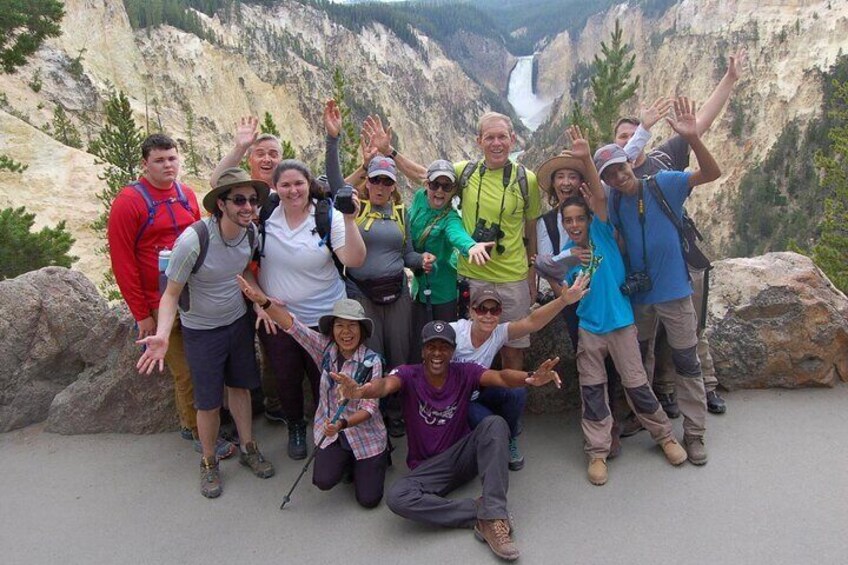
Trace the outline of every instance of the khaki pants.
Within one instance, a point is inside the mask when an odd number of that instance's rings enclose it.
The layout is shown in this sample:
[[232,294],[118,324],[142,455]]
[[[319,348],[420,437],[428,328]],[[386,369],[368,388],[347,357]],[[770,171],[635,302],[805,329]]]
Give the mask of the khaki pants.
[[[707,413],[705,392],[700,363],[697,354],[697,316],[691,298],[685,298],[649,305],[633,304],[638,334],[639,345],[644,362],[648,357],[648,352],[654,349],[658,323],[664,325],[672,352],[672,360],[675,370],[675,383],[680,411],[684,419],[683,424],[685,435],[695,437],[703,437]],[[651,374],[651,367],[646,364],[646,373]]]
[[611,356],[620,375],[626,399],[635,415],[657,443],[662,444],[672,438],[672,427],[649,385],[639,351],[636,327],[632,325],[606,334],[595,334],[580,328],[576,360],[579,376],[582,406],[582,427],[586,443],[586,453],[593,458],[605,458],[609,455],[613,422],[608,401],[605,357]]
[[193,386],[190,371],[186,358],[180,321],[176,318],[169,339],[169,347],[165,357],[165,362],[174,379],[174,387],[176,406],[181,426],[190,429],[196,434],[197,429],[196,410],[194,406]]
[[[701,326],[702,305],[704,292],[704,271],[690,269],[694,293],[691,297],[698,321],[698,336],[697,353],[700,361],[705,391],[710,392],[715,390],[718,384],[710,351],[709,343]],[[649,378],[653,377],[654,390],[659,394],[670,394],[674,392],[674,367],[672,359],[672,351],[663,328],[658,333],[655,348],[650,351],[646,363],[648,369],[654,368],[648,372]]]

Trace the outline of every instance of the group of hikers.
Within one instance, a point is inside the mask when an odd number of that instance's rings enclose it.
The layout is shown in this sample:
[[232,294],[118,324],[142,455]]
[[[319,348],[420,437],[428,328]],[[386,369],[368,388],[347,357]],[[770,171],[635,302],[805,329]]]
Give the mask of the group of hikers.
[[[392,512],[423,523],[469,528],[502,559],[518,558],[507,506],[508,474],[525,466],[518,444],[528,386],[560,385],[556,357],[524,371],[524,354],[531,336],[559,316],[564,317],[576,356],[589,482],[602,486],[608,479],[607,460],[620,454],[622,438],[646,428],[671,465],[706,463],[706,412],[724,413],[703,330],[704,280],[709,264],[693,264],[685,229],[685,201],[694,187],[718,179],[720,168],[700,138],[723,108],[740,73],[743,56],[731,57],[727,73],[700,109],[686,97],[660,98],[636,117],[618,120],[613,142],[593,152],[579,127],[569,127],[570,148],[544,162],[536,174],[510,158],[517,140],[509,116],[487,111],[479,120],[476,141],[483,158],[455,163],[439,158],[425,168],[392,146],[392,130],[372,115],[362,124],[362,165],[344,179],[338,157],[342,115],[332,99],[325,104],[326,170],[319,178],[301,160],[283,159],[280,139],[259,132],[256,118],[240,119],[233,148],[216,167],[200,210],[194,191],[178,181],[181,161],[175,141],[163,134],[150,135],[142,144],[143,176],[120,192],[110,210],[108,237],[114,276],[137,325],[141,373],[170,368],[182,434],[201,454],[200,493],[212,499],[223,493],[219,460],[235,456],[259,478],[272,477],[275,468],[261,453],[252,433],[255,394],[262,390],[266,417],[288,425],[288,457],[304,460],[308,452],[306,434],[311,429],[314,447],[313,483],[323,491],[352,480],[357,502],[368,509],[381,503],[393,437],[407,436],[409,474],[390,485],[385,499]],[[449,499],[449,493],[480,475],[483,495],[476,499]],[[652,127],[663,119],[676,134],[646,154]],[[417,189],[409,206],[403,204],[398,183],[400,173]],[[236,434],[220,434],[223,407],[234,422]],[[554,298],[541,301],[537,286],[541,276],[550,286]],[[683,417],[683,441],[675,438],[669,418]],[[307,376],[314,406],[305,405],[303,376]],[[257,335],[266,369],[261,375],[255,345]],[[542,191],[551,209],[542,214]],[[698,165],[688,172],[690,150]]]

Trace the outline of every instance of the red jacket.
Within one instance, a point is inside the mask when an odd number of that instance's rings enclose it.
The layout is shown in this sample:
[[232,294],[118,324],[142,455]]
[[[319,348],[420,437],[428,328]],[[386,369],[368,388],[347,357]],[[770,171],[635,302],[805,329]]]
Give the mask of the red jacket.
[[182,191],[191,209],[187,210],[177,199],[178,192],[173,184],[168,190],[156,189],[142,176],[139,180],[145,187],[153,201],[171,200],[155,207],[155,215],[153,223],[145,228],[137,244],[136,240],[142,228],[148,221],[148,207],[143,197],[131,186],[124,187],[113,202],[107,226],[107,232],[112,268],[119,288],[136,321],[146,320],[158,307],[160,298],[158,280],[158,254],[160,250],[173,248],[176,239],[184,229],[201,217],[196,196],[191,188],[181,184]]

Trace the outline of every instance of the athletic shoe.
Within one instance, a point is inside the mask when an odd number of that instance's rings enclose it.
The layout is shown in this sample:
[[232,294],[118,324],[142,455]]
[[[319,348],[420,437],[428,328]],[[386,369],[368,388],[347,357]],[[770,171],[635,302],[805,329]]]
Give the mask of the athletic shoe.
[[685,462],[688,456],[686,450],[674,439],[670,439],[661,445],[666,458],[672,465],[677,466]]
[[593,485],[600,486],[606,484],[608,477],[607,462],[602,458],[592,458],[589,463],[588,468],[588,479]]
[[502,519],[486,520],[478,519],[474,529],[475,537],[479,540],[487,543],[492,551],[496,555],[501,558],[508,561],[513,561],[519,558],[520,553],[510,535],[510,527],[506,519]]
[[717,391],[715,390],[706,393],[706,398],[708,411],[713,414],[724,414],[727,409],[725,401],[722,397],[720,397]]
[[517,443],[517,438],[511,438],[509,441],[509,451],[510,457],[508,466],[511,471],[517,471],[523,468],[525,463],[524,458],[519,449]]
[[274,475],[275,471],[273,465],[265,459],[258,449],[258,446],[254,440],[244,445],[244,450],[240,450],[239,459],[241,464],[250,468],[254,475],[261,478],[268,478]]
[[206,458],[201,458],[200,486],[201,494],[207,498],[216,498],[220,496],[222,492],[222,485],[217,460],[214,461]]
[[674,393],[665,394],[663,393],[659,393],[655,395],[659,401],[661,406],[669,419],[675,419],[680,417],[680,410]]
[[708,459],[703,437],[685,436],[684,439],[684,446],[687,452],[689,461],[694,464],[699,466],[707,463]]
[[[219,437],[216,443],[216,456],[218,460],[228,459],[234,455],[239,449],[232,443],[224,439]],[[196,452],[202,454],[203,451],[201,443],[199,439],[193,439],[193,447]]]
[[194,437],[193,433],[191,429],[186,427],[181,427],[179,433],[181,438],[185,440],[189,440],[189,441],[194,439]]
[[305,459],[307,455],[306,436],[306,422],[302,420],[298,422],[290,422],[288,425],[289,434],[287,451],[290,458],[296,460],[300,460]]

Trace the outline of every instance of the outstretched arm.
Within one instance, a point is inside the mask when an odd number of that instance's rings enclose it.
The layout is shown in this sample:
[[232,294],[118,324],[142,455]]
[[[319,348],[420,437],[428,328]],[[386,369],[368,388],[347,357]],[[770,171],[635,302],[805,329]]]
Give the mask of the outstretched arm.
[[259,122],[258,118],[251,116],[246,117],[242,117],[236,126],[235,141],[235,145],[228,154],[224,156],[214,170],[210,178],[210,182],[211,186],[215,186],[222,172],[228,168],[238,167],[241,161],[252,144],[258,136],[259,131],[258,126]]
[[[368,135],[372,144],[379,152],[385,156],[389,156],[393,150],[391,143],[392,139],[392,130],[391,126],[384,128],[381,120],[379,116],[367,116],[362,128]],[[415,162],[405,156],[398,151],[393,158],[399,170],[413,183],[423,183],[426,178],[426,167]]]
[[330,376],[339,386],[339,392],[342,397],[348,399],[381,398],[401,390],[401,381],[399,377],[390,374],[378,379],[374,379],[362,385],[358,385],[354,379],[345,374],[335,372],[331,372]]
[[241,276],[237,276],[237,280],[240,287],[245,296],[266,313],[271,320],[287,331],[290,330],[293,324],[293,319],[290,313],[285,307],[278,303],[272,301],[256,284],[252,284]]
[[151,374],[154,368],[158,367],[159,372],[164,371],[164,359],[169,346],[169,338],[177,311],[177,306],[184,284],[169,280],[159,305],[156,334],[136,341],[137,344],[144,346],[144,351],[137,364],[138,373]]
[[561,387],[561,381],[559,375],[552,369],[559,362],[559,357],[542,362],[536,370],[531,372],[527,372],[507,369],[498,371],[494,370],[487,370],[481,374],[480,385],[483,387],[494,387],[517,388],[528,386],[542,386],[550,382],[554,382],[558,389]]
[[540,330],[549,323],[560,312],[568,305],[577,302],[589,291],[588,287],[589,277],[582,272],[571,286],[562,286],[561,294],[558,298],[538,308],[525,317],[514,322],[509,322],[507,327],[509,340],[515,340]]
[[741,49],[734,54],[730,56],[728,68],[724,76],[697,113],[696,120],[699,135],[701,135],[709,129],[729,98],[734,86],[741,76],[747,57],[747,53],[745,49]]
[[691,173],[689,177],[689,185],[690,189],[696,186],[710,182],[717,179],[721,176],[721,171],[719,166],[712,155],[701,140],[696,122],[694,106],[687,97],[679,97],[674,103],[676,119],[666,118],[669,125],[689,144],[697,159],[699,168]]

